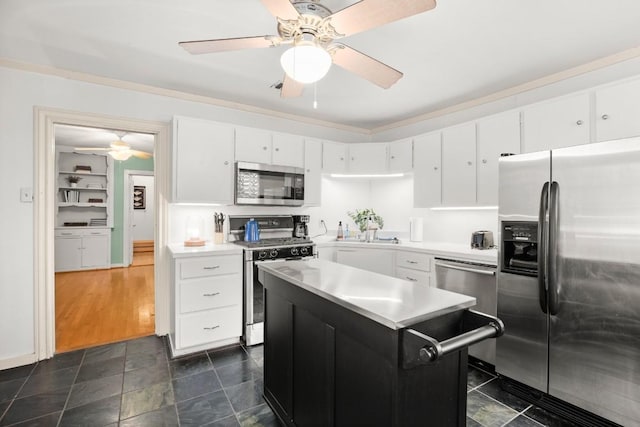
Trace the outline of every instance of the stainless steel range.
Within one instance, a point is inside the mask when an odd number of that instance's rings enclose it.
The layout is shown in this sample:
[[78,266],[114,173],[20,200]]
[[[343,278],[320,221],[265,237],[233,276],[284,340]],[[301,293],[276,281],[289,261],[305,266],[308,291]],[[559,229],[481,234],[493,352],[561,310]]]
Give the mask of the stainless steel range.
[[[259,263],[268,262],[285,262],[289,260],[314,257],[316,252],[315,245],[308,237],[293,237],[294,227],[293,217],[289,215],[272,215],[270,216],[230,216],[230,241],[245,247],[244,256],[243,294],[244,298],[244,330],[243,337],[246,345],[254,345],[263,343],[264,303],[264,293],[263,286],[259,283],[257,267]],[[252,218],[258,222],[260,233],[260,240],[251,242],[244,240],[245,224]]]

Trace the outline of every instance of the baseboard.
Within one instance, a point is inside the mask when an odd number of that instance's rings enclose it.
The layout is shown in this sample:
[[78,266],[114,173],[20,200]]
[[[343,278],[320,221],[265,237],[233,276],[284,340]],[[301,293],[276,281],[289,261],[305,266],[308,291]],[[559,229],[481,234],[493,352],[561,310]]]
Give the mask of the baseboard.
[[33,354],[24,355],[8,359],[0,360],[0,370],[8,369],[12,368],[31,364],[37,362],[37,358],[34,352]]

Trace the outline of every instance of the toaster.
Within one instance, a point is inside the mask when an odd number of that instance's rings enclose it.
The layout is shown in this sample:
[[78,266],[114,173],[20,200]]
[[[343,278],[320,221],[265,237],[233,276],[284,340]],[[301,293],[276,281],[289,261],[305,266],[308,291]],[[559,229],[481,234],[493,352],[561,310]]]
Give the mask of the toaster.
[[472,233],[471,242],[471,248],[478,249],[489,249],[494,247],[494,243],[493,234],[491,231],[476,231]]

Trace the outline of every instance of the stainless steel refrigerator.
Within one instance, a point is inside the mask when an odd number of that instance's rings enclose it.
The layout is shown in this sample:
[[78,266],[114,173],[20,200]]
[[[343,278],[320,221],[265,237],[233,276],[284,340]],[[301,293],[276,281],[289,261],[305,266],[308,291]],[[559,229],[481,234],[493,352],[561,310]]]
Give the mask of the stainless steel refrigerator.
[[496,343],[496,372],[544,393],[542,397],[556,398],[624,426],[640,426],[640,137],[500,158],[499,219],[498,317],[505,323],[505,333]]

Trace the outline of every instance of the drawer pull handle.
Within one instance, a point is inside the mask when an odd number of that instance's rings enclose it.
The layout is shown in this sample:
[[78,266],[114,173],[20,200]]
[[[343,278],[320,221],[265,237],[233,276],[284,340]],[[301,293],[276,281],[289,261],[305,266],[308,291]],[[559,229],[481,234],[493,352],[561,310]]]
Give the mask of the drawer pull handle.
[[406,276],[406,279],[411,281],[416,282],[419,280],[408,276]]
[[205,270],[213,270],[218,268],[221,266],[215,265],[217,266],[204,267]]
[[418,261],[406,260],[407,263],[412,264],[418,264]]
[[92,235],[99,235],[102,233],[98,232],[91,232]]
[[210,297],[215,296],[220,294],[220,292],[215,292],[213,293],[207,293],[203,294],[203,296],[208,297]]
[[60,234],[62,235],[72,235],[72,233],[64,232],[62,233]]
[[220,325],[215,325],[217,326],[210,327],[206,327],[202,328],[205,330],[214,330],[220,327],[218,326]]

